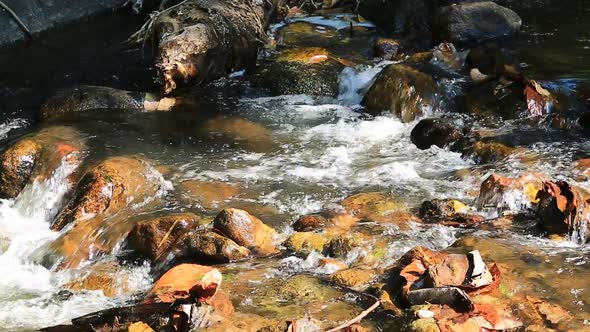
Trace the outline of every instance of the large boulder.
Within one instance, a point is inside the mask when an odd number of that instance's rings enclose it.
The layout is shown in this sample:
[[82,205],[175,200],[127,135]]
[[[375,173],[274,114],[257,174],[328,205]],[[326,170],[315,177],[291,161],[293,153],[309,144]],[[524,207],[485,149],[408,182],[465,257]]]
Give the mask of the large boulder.
[[318,96],[328,96],[337,97],[339,92],[338,76],[344,66],[327,51],[328,50],[312,47],[300,48],[290,49],[283,51],[273,58],[264,61],[252,74],[252,80],[255,86],[261,87],[269,90],[272,95],[291,95],[304,94]]
[[269,255],[277,252],[276,242],[277,234],[275,230],[256,217],[251,215],[247,211],[231,208],[222,210],[217,216],[214,221],[214,228],[218,230],[238,244],[252,250],[261,255]]
[[50,227],[54,230],[60,230],[70,223],[94,218],[111,216],[130,206],[142,206],[151,199],[155,198],[165,188],[165,183],[158,172],[144,159],[136,157],[111,157],[99,163],[88,170],[77,185],[74,195],[61,211]]
[[363,100],[363,104],[372,112],[379,112],[388,110],[399,117],[404,122],[410,122],[429,111],[434,106],[437,87],[432,77],[409,66],[398,64],[391,64],[383,69],[367,92]]
[[418,124],[412,129],[410,137],[412,142],[420,149],[427,149],[434,145],[443,148],[460,139],[463,135],[462,131],[451,119],[437,118],[430,118],[419,121]]
[[522,24],[522,20],[514,11],[490,1],[482,1],[484,2],[465,3],[441,7],[436,12],[434,16],[433,32],[437,41],[444,42],[450,42],[462,45],[479,43],[502,37],[512,36],[518,32]]

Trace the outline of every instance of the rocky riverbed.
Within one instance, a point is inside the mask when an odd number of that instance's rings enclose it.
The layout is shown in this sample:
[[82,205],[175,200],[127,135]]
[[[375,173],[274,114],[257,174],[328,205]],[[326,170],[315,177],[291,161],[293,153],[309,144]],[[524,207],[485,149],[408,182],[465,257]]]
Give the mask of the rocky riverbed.
[[555,1],[324,1],[280,2],[190,0],[176,3],[143,25],[143,20],[124,12],[83,25],[87,30],[67,29],[57,38],[1,54],[0,159],[0,331],[580,331],[590,329],[588,222],[590,218],[590,151],[587,142],[590,113],[588,10],[582,0],[565,5]]

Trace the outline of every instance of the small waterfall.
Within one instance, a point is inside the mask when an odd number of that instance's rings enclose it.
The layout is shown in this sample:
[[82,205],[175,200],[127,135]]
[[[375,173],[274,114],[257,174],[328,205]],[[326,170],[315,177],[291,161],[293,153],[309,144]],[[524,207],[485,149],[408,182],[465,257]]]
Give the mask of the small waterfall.
[[587,241],[588,235],[588,221],[590,217],[590,212],[583,209],[579,209],[582,211],[577,211],[574,215],[573,213],[568,216],[568,223],[569,227],[568,234],[568,240],[575,243],[580,245],[584,245]]

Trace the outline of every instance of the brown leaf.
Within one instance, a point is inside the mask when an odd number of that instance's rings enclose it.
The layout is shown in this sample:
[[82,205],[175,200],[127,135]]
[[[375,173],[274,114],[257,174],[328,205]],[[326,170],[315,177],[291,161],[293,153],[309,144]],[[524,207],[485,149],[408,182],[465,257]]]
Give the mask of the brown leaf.
[[534,116],[540,116],[545,113],[546,101],[544,97],[532,86],[527,84],[524,91],[525,97],[526,95],[527,108],[530,114]]

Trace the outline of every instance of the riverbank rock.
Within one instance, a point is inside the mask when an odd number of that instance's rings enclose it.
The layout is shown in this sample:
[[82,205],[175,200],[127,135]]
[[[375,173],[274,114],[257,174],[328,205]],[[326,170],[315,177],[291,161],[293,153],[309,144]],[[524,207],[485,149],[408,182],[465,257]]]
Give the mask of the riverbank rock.
[[174,98],[166,98],[160,99],[149,93],[121,90],[108,87],[83,85],[69,88],[59,91],[41,106],[40,115],[42,121],[53,121],[61,119],[67,115],[94,110],[105,110],[109,109],[151,111],[166,111],[171,109],[176,102]]
[[60,230],[70,223],[98,217],[105,217],[110,216],[126,208],[137,204],[141,206],[158,195],[160,191],[165,189],[165,184],[159,173],[144,159],[133,157],[111,157],[99,163],[88,170],[77,185],[74,195],[51,224],[51,230]]
[[590,207],[587,202],[588,194],[581,189],[570,185],[564,181],[544,181],[542,190],[539,191],[536,197],[539,201],[538,208],[538,214],[540,218],[542,227],[553,234],[564,235],[568,235],[575,241],[579,243],[586,243],[590,237],[587,231],[587,225],[590,220]]
[[199,222],[201,218],[194,214],[190,213],[183,213],[181,214],[175,214],[137,222],[127,236],[125,248],[132,251],[131,256],[141,259],[153,261],[157,258],[168,253],[173,245],[181,238],[191,231],[199,228]]
[[251,215],[246,211],[232,208],[221,211],[215,218],[213,227],[240,245],[245,247],[261,255],[270,255],[277,252],[276,244],[277,234],[273,228],[265,224],[259,219]]
[[391,64],[384,68],[378,75],[375,81],[364,96],[363,103],[371,112],[377,112],[388,110],[399,117],[404,122],[410,122],[427,113],[434,107],[436,90],[436,85],[431,76],[406,65],[398,64]]
[[267,89],[273,95],[291,95],[304,94],[316,96],[328,96],[335,97],[339,95],[338,75],[344,67],[341,63],[326,50],[321,48],[308,47],[304,48],[297,48],[284,50],[275,57],[266,60],[257,67],[252,74],[252,80],[255,86]]
[[232,184],[219,181],[208,181],[188,180],[180,183],[177,187],[180,192],[180,199],[188,204],[195,203],[208,210],[217,208],[227,200],[239,194],[241,189],[237,186]]
[[442,42],[450,42],[462,45],[471,44],[476,44],[498,38],[512,36],[518,32],[522,24],[522,20],[514,11],[490,1],[481,1],[483,2],[464,3],[441,7],[435,12],[433,22],[433,32],[437,41]]
[[443,148],[459,140],[463,135],[462,130],[459,129],[451,119],[437,118],[421,119],[411,132],[410,137],[412,142],[420,149],[427,149],[434,145],[440,148]]

